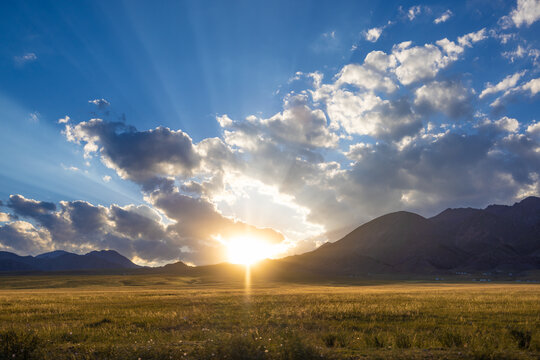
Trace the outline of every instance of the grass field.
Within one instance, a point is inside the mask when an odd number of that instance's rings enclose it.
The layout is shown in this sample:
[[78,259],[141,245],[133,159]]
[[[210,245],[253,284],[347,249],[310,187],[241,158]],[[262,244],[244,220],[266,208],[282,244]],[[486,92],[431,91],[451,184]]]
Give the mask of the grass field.
[[524,284],[487,284],[371,283],[350,285],[338,284],[310,285],[253,282],[247,290],[242,282],[210,282],[199,279],[167,276],[60,276],[0,277],[0,359],[289,359],[409,358],[428,359],[436,358],[511,359],[540,359],[540,285]]

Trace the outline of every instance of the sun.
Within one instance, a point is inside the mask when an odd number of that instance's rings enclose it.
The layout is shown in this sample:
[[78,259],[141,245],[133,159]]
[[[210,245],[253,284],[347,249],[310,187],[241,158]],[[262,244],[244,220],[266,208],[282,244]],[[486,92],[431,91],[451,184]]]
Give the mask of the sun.
[[272,256],[274,251],[269,244],[254,237],[238,237],[230,240],[226,244],[228,254],[228,261],[234,264],[251,265],[257,262]]

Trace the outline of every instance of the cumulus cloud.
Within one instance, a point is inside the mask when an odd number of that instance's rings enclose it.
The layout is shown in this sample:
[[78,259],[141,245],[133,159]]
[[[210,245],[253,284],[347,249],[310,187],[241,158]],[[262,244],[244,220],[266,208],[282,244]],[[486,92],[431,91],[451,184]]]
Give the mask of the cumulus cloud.
[[[379,90],[387,92],[393,92],[397,87],[391,78],[382,73],[376,68],[355,64],[348,64],[342,68],[338,76],[337,85],[348,84],[354,85],[358,87],[370,90]],[[384,64],[380,64],[379,66],[384,66]]]
[[364,36],[366,40],[371,42],[375,42],[379,39],[382,34],[383,30],[389,26],[393,24],[390,20],[386,25],[369,29],[363,33]]
[[528,126],[526,130],[527,133],[539,139],[540,141],[540,122],[536,122],[529,125]]
[[418,109],[429,112],[434,112],[439,111],[445,113],[448,117],[456,118],[468,115],[472,113],[472,107],[470,99],[470,94],[466,88],[461,84],[457,82],[445,81],[434,81],[422,86],[416,90],[414,103]]
[[437,24],[445,22],[453,15],[452,11],[448,9],[440,16],[434,20],[434,23]]
[[376,28],[372,28],[366,31],[364,34],[366,40],[372,42],[376,42],[382,34],[384,27],[374,27]]
[[518,27],[529,26],[535,22],[540,18],[540,0],[518,0],[516,9],[511,12],[510,16],[514,24]]
[[164,127],[159,127],[155,129],[146,131],[138,131],[134,128],[119,122],[107,122],[100,119],[92,119],[92,120],[74,125],[67,124],[65,128],[64,133],[69,142],[84,143],[85,155],[88,157],[97,152],[106,166],[116,171],[120,177],[131,180],[142,185],[143,187],[151,189],[157,177],[172,176],[189,177],[201,162],[200,156],[188,135],[180,130],[174,131]]
[[436,46],[432,44],[427,44],[423,46],[410,47],[412,43],[406,42],[395,46],[393,50],[394,55],[400,64],[396,67],[395,72],[396,76],[402,84],[407,85],[417,81],[434,77],[440,70],[448,65],[450,59],[444,56],[440,49]]
[[403,99],[394,101],[384,100],[372,93],[365,93],[358,95],[346,90],[339,90],[327,101],[327,110],[332,120],[338,123],[350,134],[365,135],[369,135],[376,138],[393,139],[399,140],[404,136],[413,134],[420,129],[422,123],[420,119],[413,114],[407,101]]

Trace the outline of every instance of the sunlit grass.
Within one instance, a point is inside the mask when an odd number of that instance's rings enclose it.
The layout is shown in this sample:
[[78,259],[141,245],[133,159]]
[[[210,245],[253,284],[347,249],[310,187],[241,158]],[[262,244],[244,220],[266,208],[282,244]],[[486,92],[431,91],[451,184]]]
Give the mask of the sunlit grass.
[[537,359],[540,354],[540,286],[495,284],[472,285],[430,284],[387,284],[363,286],[331,286],[260,283],[253,281],[247,299],[243,282],[209,283],[192,278],[145,276],[90,276],[86,277],[58,277],[52,288],[26,289],[29,285],[44,284],[48,278],[4,278],[0,286],[0,350],[0,359],[12,358],[61,359],[68,358],[133,359],[225,359],[289,359],[383,357],[404,358],[512,358]]

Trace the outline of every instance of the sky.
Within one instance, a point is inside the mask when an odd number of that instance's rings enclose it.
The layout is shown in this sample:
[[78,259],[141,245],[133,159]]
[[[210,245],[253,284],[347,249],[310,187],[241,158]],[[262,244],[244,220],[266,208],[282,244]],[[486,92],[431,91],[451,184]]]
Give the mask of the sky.
[[393,211],[406,210],[430,217],[449,207],[483,207],[493,203],[510,204],[540,192],[540,0],[495,1],[485,0],[416,2],[412,1],[136,1],[6,1],[0,3],[0,250],[33,255],[58,249],[82,253],[97,249],[114,249],[141,265],[158,265],[178,261],[199,265],[228,261],[227,250],[240,239],[261,245],[269,257],[298,254],[337,239],[364,222]]

